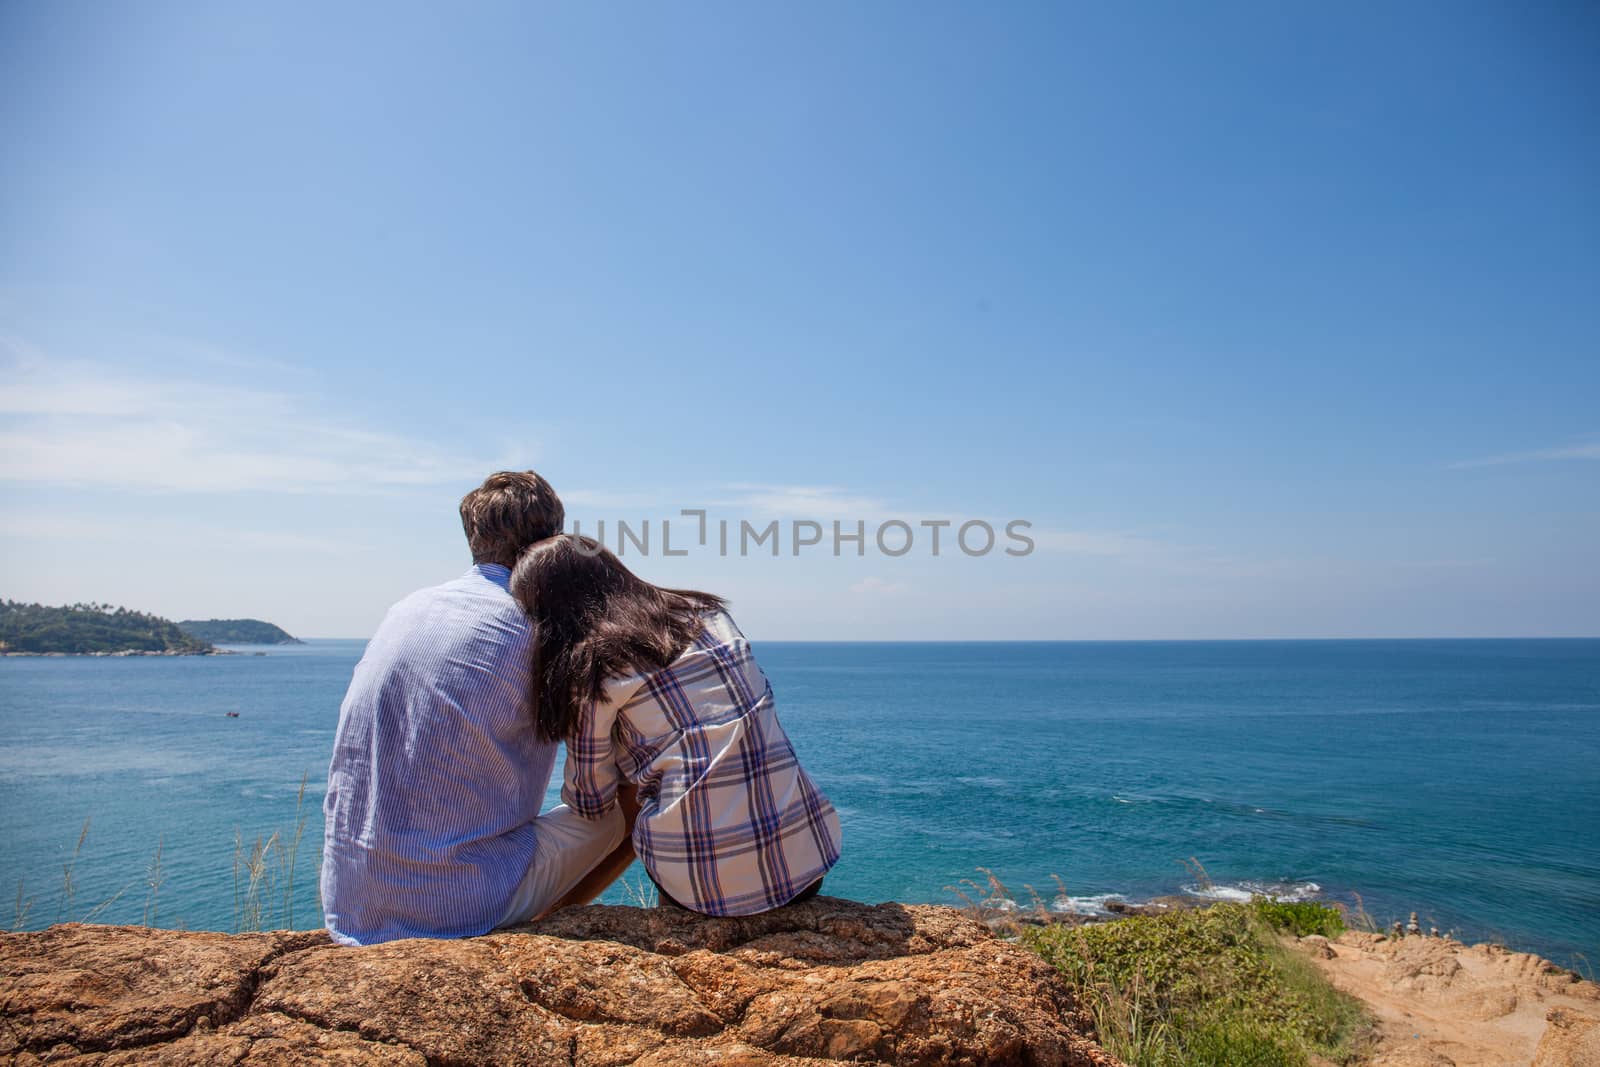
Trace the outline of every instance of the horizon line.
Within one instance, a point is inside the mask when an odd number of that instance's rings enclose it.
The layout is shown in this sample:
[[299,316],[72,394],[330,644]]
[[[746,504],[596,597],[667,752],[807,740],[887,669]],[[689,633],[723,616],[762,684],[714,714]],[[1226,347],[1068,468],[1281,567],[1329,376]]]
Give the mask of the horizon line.
[[[1158,638],[1004,638],[846,639],[792,638],[763,638],[751,640],[751,644],[870,644],[893,645],[922,644],[1122,644],[1139,643],[1162,644],[1187,643],[1349,642],[1368,641],[1600,641],[1600,634],[1587,635],[1496,635],[1454,636],[1448,635],[1414,636],[1266,637]],[[371,637],[301,637],[299,641],[369,641]]]

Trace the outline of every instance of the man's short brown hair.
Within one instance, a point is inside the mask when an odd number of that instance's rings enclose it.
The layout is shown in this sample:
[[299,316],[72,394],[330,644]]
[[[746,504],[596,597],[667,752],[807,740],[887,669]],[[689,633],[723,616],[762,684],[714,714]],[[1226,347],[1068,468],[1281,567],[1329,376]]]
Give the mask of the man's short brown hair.
[[495,563],[514,568],[520,554],[528,545],[560,533],[564,523],[564,508],[558,496],[545,480],[533,471],[516,472],[502,471],[490,475],[481,486],[466,495],[459,504],[462,523],[475,563]]

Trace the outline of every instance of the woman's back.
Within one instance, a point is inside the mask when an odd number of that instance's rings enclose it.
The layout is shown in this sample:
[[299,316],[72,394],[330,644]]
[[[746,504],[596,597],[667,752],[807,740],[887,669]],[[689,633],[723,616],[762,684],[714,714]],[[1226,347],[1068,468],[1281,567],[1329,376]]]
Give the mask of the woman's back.
[[666,668],[612,681],[569,743],[563,800],[581,813],[603,811],[614,797],[618,771],[640,788],[640,813],[633,833],[636,851],[662,889],[688,908],[710,915],[748,915],[783,905],[821,878],[840,856],[840,827],[835,811],[802,768],[776,714],[772,691],[742,633],[724,611],[706,612],[702,633]]

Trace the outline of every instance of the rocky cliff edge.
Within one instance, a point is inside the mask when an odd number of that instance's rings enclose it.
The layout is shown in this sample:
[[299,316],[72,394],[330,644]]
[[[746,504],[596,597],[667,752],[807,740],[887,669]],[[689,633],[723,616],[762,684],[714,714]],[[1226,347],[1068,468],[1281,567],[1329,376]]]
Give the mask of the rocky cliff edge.
[[772,1067],[853,1062],[1120,1067],[1091,1040],[1091,1024],[1049,966],[949,908],[819,899],[762,916],[718,921],[675,910],[596,906],[565,911],[539,924],[460,941],[407,940],[359,949],[337,948],[320,932],[229,935],[73,924],[0,938],[0,1062],[105,1067],[124,1064],[506,1064]]

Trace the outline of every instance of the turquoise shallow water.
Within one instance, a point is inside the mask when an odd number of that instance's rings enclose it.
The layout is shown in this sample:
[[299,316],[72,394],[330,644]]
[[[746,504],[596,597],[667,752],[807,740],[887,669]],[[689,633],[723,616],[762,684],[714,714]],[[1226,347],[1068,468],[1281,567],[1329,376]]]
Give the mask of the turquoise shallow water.
[[[802,759],[842,812],[846,852],[826,891],[855,899],[956,902],[946,888],[988,866],[1020,896],[1025,883],[1052,897],[1057,873],[1082,909],[1115,892],[1134,899],[1196,887],[1180,861],[1198,856],[1221,896],[1261,889],[1349,901],[1356,890],[1381,920],[1411,911],[1472,938],[1497,937],[1564,962],[1600,959],[1600,640],[944,644],[757,644]],[[308,821],[294,893],[296,926],[315,925],[322,783],[339,701],[363,642],[324,641],[254,657],[0,660],[0,891],[33,900],[25,926],[78,917],[120,892],[98,919],[141,922],[150,901],[146,868],[161,842],[163,881],[156,898],[158,924],[227,930],[235,924],[233,842],[292,827],[300,776],[308,772]],[[86,817],[92,822],[65,902],[62,873]]]

